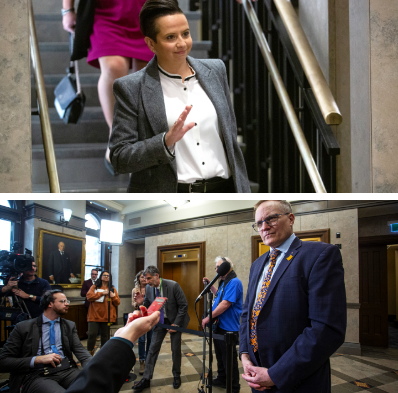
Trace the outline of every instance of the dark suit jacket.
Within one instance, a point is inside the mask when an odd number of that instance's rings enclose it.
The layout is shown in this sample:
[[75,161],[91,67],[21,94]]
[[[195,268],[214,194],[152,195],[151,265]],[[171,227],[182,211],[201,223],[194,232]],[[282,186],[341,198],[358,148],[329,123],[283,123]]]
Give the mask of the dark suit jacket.
[[[81,295],[82,297],[86,297],[87,293],[93,284],[91,278],[88,278],[90,279],[84,281],[82,287],[81,291]],[[85,306],[88,308],[90,304],[90,303],[86,298],[85,302]]]
[[81,371],[71,386],[65,391],[68,393],[118,393],[125,382],[130,372],[136,361],[134,352],[128,344],[116,339],[111,339],[105,344],[97,354],[93,357],[88,366]]
[[[19,388],[24,375],[31,371],[30,364],[32,357],[36,356],[39,348],[39,329],[37,323],[37,318],[18,323],[10,335],[0,353],[0,370],[3,372],[10,372],[10,393],[19,393]],[[90,361],[91,357],[90,353],[83,347],[78,337],[75,323],[61,318],[61,333],[63,351],[65,356],[74,364],[72,352],[81,363],[83,367]],[[42,319],[42,316],[37,317]]]
[[[188,325],[190,318],[188,314],[188,304],[184,293],[178,283],[172,280],[162,279],[163,296],[167,298],[167,301],[164,307],[166,312],[167,317],[171,323],[186,328]],[[145,296],[143,305],[148,308],[155,298],[155,289],[148,285],[147,285],[145,289]]]
[[[295,392],[299,393],[318,392],[331,392],[330,364],[329,358],[344,342],[346,327],[346,299],[343,268],[341,254],[336,246],[319,242],[303,242],[296,238],[272,278],[265,301],[258,317],[257,328],[260,361],[262,367],[269,368],[269,374],[276,386],[269,392]],[[255,301],[257,284],[269,253],[265,253],[252,264],[250,273],[248,289],[241,318],[239,351],[249,353],[252,363],[258,365],[250,344],[250,329],[249,324],[252,308]]]
[[[161,84],[155,56],[143,70],[116,80],[114,84],[114,93],[116,100],[114,112],[113,129],[110,141],[110,156],[112,164],[118,173],[132,173],[127,192],[142,193],[163,192],[176,193],[178,184],[176,160],[171,160],[165,150],[163,142],[163,133],[169,130]],[[224,145],[235,186],[236,192],[250,192],[250,188],[242,152],[237,141],[237,126],[230,96],[225,67],[223,61],[214,59],[200,60],[189,57],[187,59],[194,69],[198,80],[213,104],[217,113],[222,141]]]
[[62,259],[59,249],[50,253],[49,264],[50,271],[50,275],[54,275],[55,283],[65,283],[70,284],[69,278],[72,272],[70,259],[68,253],[64,252],[63,258]]

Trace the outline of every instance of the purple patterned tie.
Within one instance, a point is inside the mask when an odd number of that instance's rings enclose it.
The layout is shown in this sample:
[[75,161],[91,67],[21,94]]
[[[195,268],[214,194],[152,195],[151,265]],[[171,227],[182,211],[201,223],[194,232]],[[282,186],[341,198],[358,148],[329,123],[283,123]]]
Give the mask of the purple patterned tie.
[[266,296],[267,292],[271,279],[272,273],[276,263],[276,259],[280,252],[280,251],[276,249],[272,249],[270,252],[270,262],[267,274],[262,284],[262,286],[257,299],[254,307],[252,313],[250,321],[250,341],[254,352],[258,352],[257,329],[257,320]]
[[[164,324],[164,310],[162,306],[162,309],[160,311],[160,316],[159,323]],[[158,288],[156,288],[156,297],[160,297],[160,293]]]

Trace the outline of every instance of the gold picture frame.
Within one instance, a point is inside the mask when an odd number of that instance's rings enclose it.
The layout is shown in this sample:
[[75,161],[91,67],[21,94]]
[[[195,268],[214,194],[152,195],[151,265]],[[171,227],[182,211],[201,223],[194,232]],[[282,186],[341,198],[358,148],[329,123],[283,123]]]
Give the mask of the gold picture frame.
[[[55,283],[62,286],[64,288],[81,288],[84,280],[85,264],[85,260],[86,250],[85,252],[86,239],[75,236],[40,228],[38,228],[39,234],[38,241],[37,266],[38,276],[49,281],[51,285],[55,282],[50,281],[50,272],[56,278]],[[74,274],[76,278],[80,278],[80,282],[72,283],[67,283],[64,275],[57,274],[51,271],[58,266],[58,259],[60,254],[58,250],[58,246],[60,242],[64,243],[64,253],[62,261],[63,267],[67,266],[69,271]],[[61,272],[63,271],[61,267]],[[70,279],[70,274],[68,273]]]

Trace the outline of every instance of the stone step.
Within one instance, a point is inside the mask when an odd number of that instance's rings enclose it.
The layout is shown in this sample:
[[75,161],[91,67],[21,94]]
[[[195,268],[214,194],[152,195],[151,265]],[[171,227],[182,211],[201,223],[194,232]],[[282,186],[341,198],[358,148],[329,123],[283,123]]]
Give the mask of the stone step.
[[[104,165],[104,156],[106,147],[106,143],[81,143],[77,144],[60,145],[55,144],[54,148],[56,157],[58,173],[62,192],[126,192],[129,180],[129,175],[125,174],[114,177],[108,172]],[[32,183],[34,192],[47,192],[49,188],[48,183],[48,178],[45,161],[44,150],[41,145],[32,145]]]
[[[69,42],[69,33],[64,30],[62,26],[62,16],[60,12],[52,13],[41,14],[35,13],[35,22],[38,40],[40,42]],[[191,34],[193,41],[201,41],[201,13],[196,11],[189,11],[184,13],[187,18],[190,28]]]
[[[85,143],[107,143],[109,134],[109,130],[100,107],[85,107],[82,118],[78,124],[66,124],[59,118],[58,114],[54,108],[50,108],[49,112],[54,144]],[[32,145],[42,145],[42,136],[39,116],[32,116]]]
[[[67,42],[39,42],[40,53],[43,70],[43,74],[61,74],[65,71],[69,64],[70,55],[69,54],[69,46]],[[211,41],[194,41],[190,55],[195,58],[208,58],[208,52],[211,48]],[[99,73],[100,70],[87,64],[86,59],[79,60],[79,69],[80,73]]]

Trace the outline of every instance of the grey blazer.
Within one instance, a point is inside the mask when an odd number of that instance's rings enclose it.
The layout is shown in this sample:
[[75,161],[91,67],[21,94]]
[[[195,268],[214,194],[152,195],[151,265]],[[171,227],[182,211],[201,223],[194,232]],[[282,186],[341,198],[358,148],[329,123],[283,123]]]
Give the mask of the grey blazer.
[[[184,293],[178,283],[172,280],[162,279],[163,296],[168,299],[164,307],[167,317],[171,323],[186,328],[188,325],[190,318],[188,314],[188,304]],[[148,285],[147,285],[145,289],[145,296],[143,305],[148,308],[155,298],[155,289]]]
[[[37,323],[37,318],[18,323],[10,335],[0,353],[0,368],[1,372],[10,372],[10,393],[18,392],[24,376],[31,371],[30,364],[32,357],[36,356],[39,348],[39,329]],[[63,351],[65,356],[74,364],[72,353],[76,356],[84,367],[92,358],[90,354],[82,345],[77,334],[75,323],[61,318],[61,333]]]
[[[143,70],[116,80],[113,89],[116,101],[114,110],[113,127],[110,143],[110,156],[112,164],[116,171],[120,173],[131,173],[130,183],[127,191],[137,193],[176,193],[178,184],[176,160],[169,157],[164,148],[163,141],[163,133],[168,131],[168,126],[162,89],[157,64],[156,55]],[[237,130],[236,121],[230,97],[225,67],[223,61],[211,59],[200,60],[189,57],[186,59],[194,69],[198,80],[215,107],[218,116],[219,126],[223,143],[234,182],[236,192],[250,192],[250,188],[242,152],[237,141]]]

